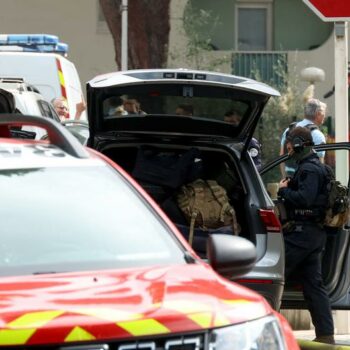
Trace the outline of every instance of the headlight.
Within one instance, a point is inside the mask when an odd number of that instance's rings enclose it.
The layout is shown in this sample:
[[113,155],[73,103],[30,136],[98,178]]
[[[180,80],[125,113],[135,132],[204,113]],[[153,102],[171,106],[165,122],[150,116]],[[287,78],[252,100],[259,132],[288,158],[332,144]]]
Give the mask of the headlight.
[[210,349],[213,350],[283,350],[287,349],[285,343],[278,320],[273,316],[269,316],[260,319],[224,328],[216,329],[212,332],[212,338],[210,344]]

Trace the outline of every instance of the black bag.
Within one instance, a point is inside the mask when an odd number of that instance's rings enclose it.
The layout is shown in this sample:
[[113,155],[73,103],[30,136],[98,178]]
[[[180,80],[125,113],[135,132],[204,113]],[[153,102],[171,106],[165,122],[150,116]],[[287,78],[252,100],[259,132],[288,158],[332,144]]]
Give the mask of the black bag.
[[190,182],[199,177],[200,177],[202,170],[202,163],[199,150],[195,148],[193,148],[182,154],[174,152],[165,152],[153,147],[140,147],[137,154],[135,167],[132,172],[132,176],[139,181],[154,185],[163,186],[172,189],[176,189],[185,183]]
[[327,205],[325,218],[324,222],[324,226],[342,228],[349,220],[350,211],[349,194],[348,196],[349,191],[348,187],[343,185],[337,180],[335,179],[335,175],[331,167],[325,164],[322,164],[324,168],[326,173],[327,183],[328,201]]

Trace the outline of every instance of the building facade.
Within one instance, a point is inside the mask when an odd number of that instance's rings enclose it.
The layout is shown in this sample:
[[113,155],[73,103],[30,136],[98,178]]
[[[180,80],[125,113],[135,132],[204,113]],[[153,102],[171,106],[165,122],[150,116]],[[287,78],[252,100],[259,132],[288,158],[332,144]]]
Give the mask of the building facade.
[[[322,22],[302,1],[288,0],[201,0],[172,0],[170,14],[170,34],[168,67],[203,66],[239,75],[249,76],[253,68],[259,68],[261,76],[264,80],[277,79],[274,67],[277,62],[282,63],[291,72],[299,73],[303,68],[314,66],[324,70],[326,79],[316,85],[316,97],[322,98],[334,87],[334,50],[333,23]],[[43,33],[56,35],[70,46],[68,57],[77,67],[83,84],[98,74],[117,70],[113,41],[101,11],[98,0],[29,0],[2,0],[2,10],[0,14],[1,34]],[[209,43],[211,50],[206,50],[200,62],[188,54],[188,34],[191,30],[198,32],[199,40]],[[203,15],[196,24],[191,22],[190,10]],[[326,99],[331,116],[334,112],[334,95]],[[307,86],[308,82],[301,82],[301,90]]]

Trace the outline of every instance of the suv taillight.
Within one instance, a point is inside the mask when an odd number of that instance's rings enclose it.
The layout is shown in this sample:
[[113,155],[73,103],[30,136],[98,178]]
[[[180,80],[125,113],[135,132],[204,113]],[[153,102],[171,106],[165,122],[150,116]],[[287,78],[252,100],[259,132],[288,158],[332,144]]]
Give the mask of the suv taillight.
[[273,209],[260,209],[259,212],[260,217],[267,231],[272,232],[276,232],[280,233],[282,229],[281,224]]

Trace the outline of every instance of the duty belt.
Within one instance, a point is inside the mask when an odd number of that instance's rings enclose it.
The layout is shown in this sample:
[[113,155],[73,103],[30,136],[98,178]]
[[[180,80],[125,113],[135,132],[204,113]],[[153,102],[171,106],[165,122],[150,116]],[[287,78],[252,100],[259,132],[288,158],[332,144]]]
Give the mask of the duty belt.
[[311,209],[294,209],[294,215],[297,217],[306,217],[306,218],[310,217],[314,217],[319,216],[319,210]]

